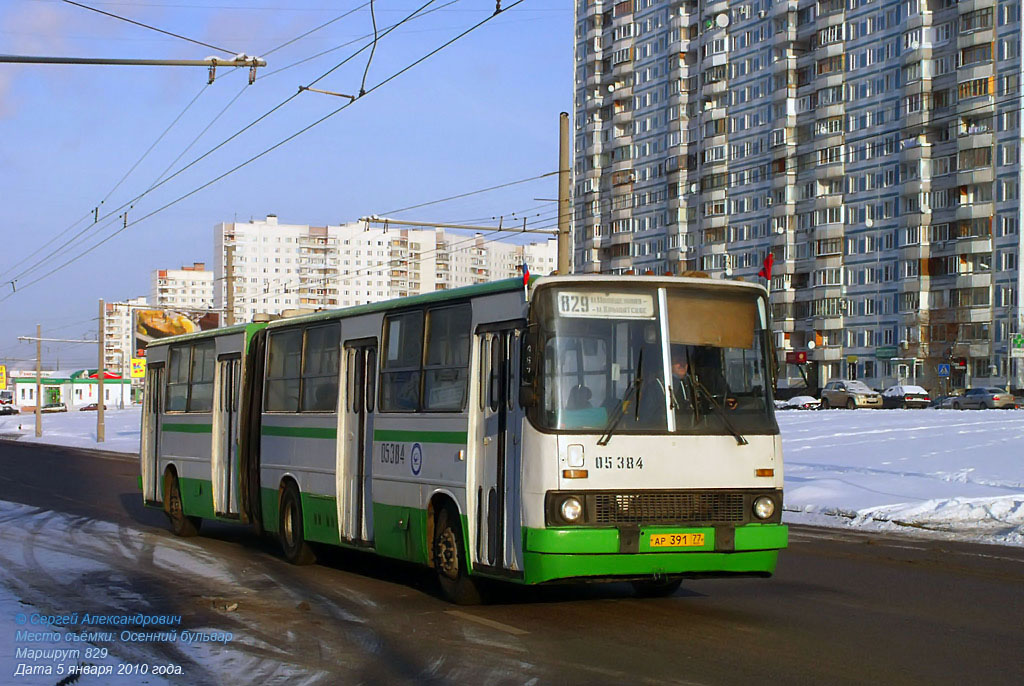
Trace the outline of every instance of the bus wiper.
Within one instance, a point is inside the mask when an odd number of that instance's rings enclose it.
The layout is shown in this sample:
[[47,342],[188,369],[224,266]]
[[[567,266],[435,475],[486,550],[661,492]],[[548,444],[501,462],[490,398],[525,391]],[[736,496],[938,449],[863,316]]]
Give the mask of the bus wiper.
[[747,445],[748,441],[738,431],[731,422],[725,411],[708,390],[694,375],[692,380],[694,388],[700,393],[702,393],[709,402],[710,406],[714,409],[723,422],[725,426],[736,439],[738,445]]
[[639,411],[640,392],[642,381],[642,368],[643,352],[642,348],[639,352],[636,364],[636,371],[633,381],[626,390],[621,398],[617,401],[615,411],[609,421],[602,436],[597,440],[597,445],[603,446],[607,445],[615,429],[628,409],[630,393],[636,392],[635,402],[637,407],[637,418]]

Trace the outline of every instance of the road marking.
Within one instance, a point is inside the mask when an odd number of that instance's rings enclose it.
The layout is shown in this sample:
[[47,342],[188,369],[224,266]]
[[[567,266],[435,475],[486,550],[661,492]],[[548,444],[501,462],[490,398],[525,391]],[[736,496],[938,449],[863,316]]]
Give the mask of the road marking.
[[444,613],[454,616],[486,626],[501,631],[518,636],[527,634],[530,632],[503,623],[456,610],[448,610]]

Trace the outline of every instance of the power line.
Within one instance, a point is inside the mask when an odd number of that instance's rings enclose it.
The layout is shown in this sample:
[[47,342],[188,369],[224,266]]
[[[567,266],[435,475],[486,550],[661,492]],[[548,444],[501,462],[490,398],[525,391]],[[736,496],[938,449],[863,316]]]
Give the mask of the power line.
[[382,213],[386,215],[398,213],[431,205],[471,196],[520,184],[556,175],[560,172],[554,171],[535,176],[468,192],[461,194],[422,203],[402,208],[392,210]]
[[[41,276],[24,285],[23,289],[40,281],[88,254],[125,230],[184,200],[255,161],[336,115],[351,105],[354,100],[343,105],[317,120],[209,181],[169,202],[134,221],[128,222],[126,216],[123,227]],[[439,47],[373,86],[364,95],[368,95],[485,24],[501,13],[495,12],[443,44]],[[393,26],[389,31],[409,20],[435,0],[428,0],[428,2]],[[526,0],[518,0],[505,9],[510,9],[520,4]],[[320,77],[317,81],[338,68],[340,63]],[[160,183],[164,183],[185,169],[184,168]],[[13,293],[0,298],[0,303],[12,296]],[[363,47],[353,57],[368,46]],[[296,96],[292,95],[285,103]]]
[[200,41],[146,24],[115,14],[71,0],[62,0],[62,2],[126,22],[154,31],[177,38],[202,46],[211,48],[227,54],[234,55],[239,54],[238,51],[230,50]]
[[[88,232],[100,222],[105,220],[111,217],[121,210],[126,208],[131,209],[135,203],[152,191],[168,182],[210,155],[281,108],[301,94],[301,90],[294,93],[283,101],[224,140],[169,176],[153,184],[146,190],[108,213],[102,217],[97,217],[94,221],[92,225],[86,227],[56,249],[52,254],[40,262],[45,262],[61,252]],[[426,12],[421,13],[423,9],[430,5],[435,0],[428,0],[428,2],[398,22],[387,29],[382,36],[387,34],[408,21],[425,16]],[[340,67],[355,57],[370,45],[367,44],[315,79],[310,85],[315,84]],[[36,268],[42,263],[38,262],[35,265],[17,275],[12,281],[15,281]],[[118,231],[85,251],[87,253],[104,243],[119,232]],[[97,233],[112,225],[113,221],[106,224],[95,231]],[[122,230],[128,228],[127,219],[125,215],[118,215],[118,219],[125,218],[125,225]],[[252,158],[239,167],[237,167],[227,173],[231,173],[239,168],[252,161],[257,158]],[[341,110],[337,110],[328,116],[332,116]],[[448,4],[452,4],[459,0],[452,0]],[[212,181],[212,183],[224,177],[222,176]],[[310,128],[321,122],[317,121]],[[186,195],[177,200],[181,200],[188,196]],[[201,190],[204,186],[196,190]],[[263,154],[270,151],[266,150]]]

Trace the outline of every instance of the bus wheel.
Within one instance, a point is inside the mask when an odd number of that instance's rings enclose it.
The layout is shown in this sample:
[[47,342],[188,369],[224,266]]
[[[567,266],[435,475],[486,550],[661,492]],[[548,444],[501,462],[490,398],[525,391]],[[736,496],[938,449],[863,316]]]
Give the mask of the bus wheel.
[[444,507],[440,509],[434,529],[434,539],[432,543],[432,553],[434,565],[443,595],[451,602],[460,605],[474,605],[483,602],[477,581],[469,576],[465,567],[465,550],[458,518],[454,516],[449,508]]
[[635,596],[648,598],[659,597],[666,597],[672,595],[681,587],[682,578],[677,578],[673,579],[669,579],[642,581],[636,581],[632,582]]
[[303,521],[300,496],[294,483],[289,482],[285,485],[280,497],[279,520],[279,537],[284,556],[287,561],[296,565],[306,565],[313,564],[316,560],[316,556],[312,548],[304,539]]
[[201,518],[185,515],[177,475],[172,471],[166,475],[166,490],[164,502],[165,511],[169,519],[172,532],[179,537],[191,537],[197,535],[202,522]]

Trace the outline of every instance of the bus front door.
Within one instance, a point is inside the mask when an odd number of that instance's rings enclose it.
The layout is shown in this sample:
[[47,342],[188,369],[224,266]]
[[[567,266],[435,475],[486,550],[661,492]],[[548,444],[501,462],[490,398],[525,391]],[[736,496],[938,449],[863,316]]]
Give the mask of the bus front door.
[[477,557],[483,566],[521,575],[523,564],[521,525],[521,440],[522,414],[517,398],[519,357],[518,353],[521,330],[512,326],[490,330],[482,334],[484,360],[482,366],[486,374],[484,382],[483,433],[482,459],[477,468]]
[[239,477],[238,450],[238,400],[240,388],[240,375],[241,361],[239,355],[221,357],[218,361],[215,395],[216,401],[217,428],[213,456],[213,476],[215,513],[219,516],[238,517],[238,483]]
[[371,546],[374,538],[372,499],[372,464],[377,348],[375,341],[352,341],[345,344],[345,370],[344,449],[339,457],[341,462],[338,471],[338,512],[342,539],[357,544]]
[[144,389],[145,406],[144,406],[141,454],[141,468],[144,503],[161,503],[163,496],[160,482],[159,457],[160,420],[163,382],[163,366],[149,366],[146,373]]

